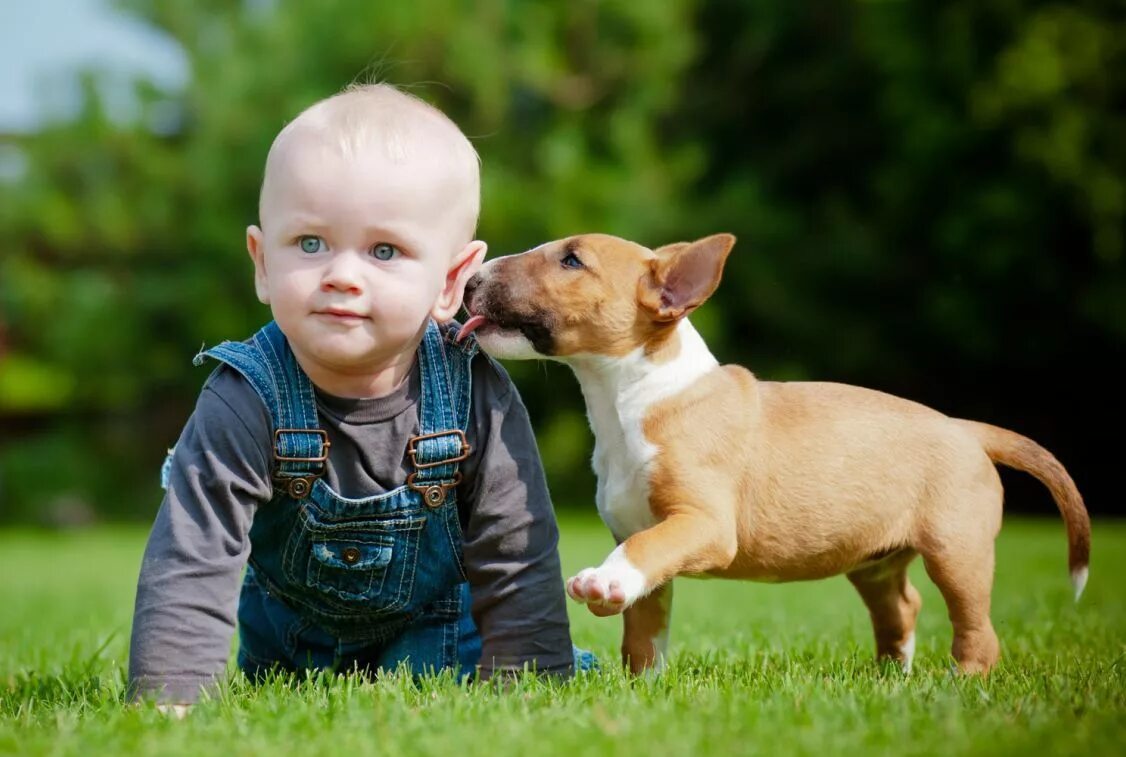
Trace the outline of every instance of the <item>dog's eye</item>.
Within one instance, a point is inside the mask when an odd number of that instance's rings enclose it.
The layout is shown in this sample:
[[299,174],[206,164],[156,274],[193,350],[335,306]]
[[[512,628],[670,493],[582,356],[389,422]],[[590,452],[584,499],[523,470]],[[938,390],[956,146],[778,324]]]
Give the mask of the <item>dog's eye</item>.
[[561,260],[561,265],[566,268],[579,269],[584,267],[580,259],[572,252],[568,252]]

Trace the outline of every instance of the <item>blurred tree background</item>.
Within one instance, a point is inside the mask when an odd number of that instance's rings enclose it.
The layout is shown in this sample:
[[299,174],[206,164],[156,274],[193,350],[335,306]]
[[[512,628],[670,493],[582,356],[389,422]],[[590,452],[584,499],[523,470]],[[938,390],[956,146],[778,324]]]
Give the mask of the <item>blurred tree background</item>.
[[[190,61],[190,83],[180,92],[136,82],[137,117],[124,118],[103,101],[94,72],[81,73],[84,97],[79,116],[4,138],[10,165],[0,189],[0,521],[71,522],[91,518],[150,518],[158,504],[157,467],[185,421],[209,369],[190,366],[199,345],[248,336],[270,316],[254,297],[243,230],[256,220],[257,194],[267,148],[278,129],[304,107],[356,80],[382,79],[405,86],[447,112],[473,139],[483,160],[483,211],[479,234],[498,255],[582,231],[612,232],[652,246],[726,230],[739,236],[723,285],[694,319],[722,361],[744,363],[762,378],[835,380],[866,385],[922,401],[949,414],[997,423],[1037,438],[1068,466],[1094,513],[1122,513],[1123,354],[1126,341],[1126,6],[1120,0],[770,1],[503,0],[373,3],[368,1],[126,0],[120,6],[176,38]],[[509,363],[535,422],[558,505],[592,507],[591,442],[575,380],[561,365]],[[1009,508],[1054,514],[1048,494],[1029,478],[1005,473]]]

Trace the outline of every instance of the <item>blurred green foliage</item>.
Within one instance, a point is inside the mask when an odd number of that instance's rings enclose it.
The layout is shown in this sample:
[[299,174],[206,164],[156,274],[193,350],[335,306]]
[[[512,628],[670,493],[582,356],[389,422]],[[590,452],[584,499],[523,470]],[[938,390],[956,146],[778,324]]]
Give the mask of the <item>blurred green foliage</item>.
[[[183,92],[165,92],[138,81],[136,119],[107,112],[92,72],[83,74],[85,97],[79,117],[12,138],[26,171],[0,184],[0,425],[0,520],[34,519],[90,509],[112,516],[149,516],[159,499],[155,473],[165,448],[174,442],[207,372],[189,365],[200,344],[247,336],[269,317],[253,295],[243,230],[256,220],[257,193],[266,151],[278,129],[304,107],[355,80],[387,80],[405,86],[444,110],[472,137],[484,162],[481,235],[498,255],[585,230],[619,234],[653,246],[720,230],[740,237],[719,293],[694,319],[722,360],[744,363],[766,378],[845,380],[905,394],[950,412],[1014,426],[1058,451],[1092,501],[1119,489],[1102,462],[1120,436],[1122,369],[1114,367],[1126,344],[1126,6],[1116,0],[892,2],[546,0],[251,2],[228,0],[127,0],[121,5],[180,41],[191,63],[191,81]],[[509,364],[534,417],[557,500],[587,501],[594,489],[586,461],[591,446],[574,380],[558,366]]]

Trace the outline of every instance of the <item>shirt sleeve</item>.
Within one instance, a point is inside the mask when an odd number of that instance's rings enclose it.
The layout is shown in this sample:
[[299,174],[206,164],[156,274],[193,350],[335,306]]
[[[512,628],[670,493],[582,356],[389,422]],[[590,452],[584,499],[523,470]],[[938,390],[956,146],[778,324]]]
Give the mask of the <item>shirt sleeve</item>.
[[205,386],[172,456],[166,493],[147,542],[138,582],[130,648],[129,678],[131,698],[152,697],[162,702],[191,703],[225,671],[235,624],[239,583],[249,550],[249,531],[256,505],[271,498],[268,459],[262,440],[269,440],[269,419],[263,404],[246,381],[232,369],[220,368]]
[[573,655],[558,548],[558,529],[533,432],[524,405],[503,368],[483,354],[474,361],[474,386],[471,422],[477,447],[467,474],[468,513],[466,518],[464,556],[473,599],[473,616],[482,637],[481,678],[489,678],[496,672],[529,669],[569,676],[573,670]]

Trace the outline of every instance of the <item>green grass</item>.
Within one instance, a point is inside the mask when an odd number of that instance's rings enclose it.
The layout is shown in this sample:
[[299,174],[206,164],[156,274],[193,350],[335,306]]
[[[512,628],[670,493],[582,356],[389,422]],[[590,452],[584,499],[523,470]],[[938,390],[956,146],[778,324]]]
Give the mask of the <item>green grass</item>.
[[[1060,522],[1008,520],[999,539],[993,617],[1004,648],[1002,663],[989,679],[955,677],[949,670],[950,629],[940,597],[917,564],[911,576],[923,595],[915,670],[909,677],[874,664],[866,611],[843,577],[816,583],[773,586],[719,581],[677,581],[670,669],[656,680],[629,680],[616,667],[620,619],[597,619],[572,605],[573,637],[607,661],[604,671],[561,685],[526,679],[507,692],[460,686],[450,678],[430,679],[417,686],[398,674],[374,680],[320,677],[251,687],[236,679],[218,698],[203,703],[183,722],[122,704],[132,596],[145,531],[114,527],[70,534],[0,531],[0,753],[27,754],[416,754],[644,754],[839,754],[843,753],[946,754],[1110,754],[1126,752],[1126,591],[1126,523],[1095,523],[1092,577],[1082,603],[1073,605],[1066,575],[1065,540]],[[570,516],[562,520],[564,569],[568,574],[600,559],[613,545],[595,519]]]

